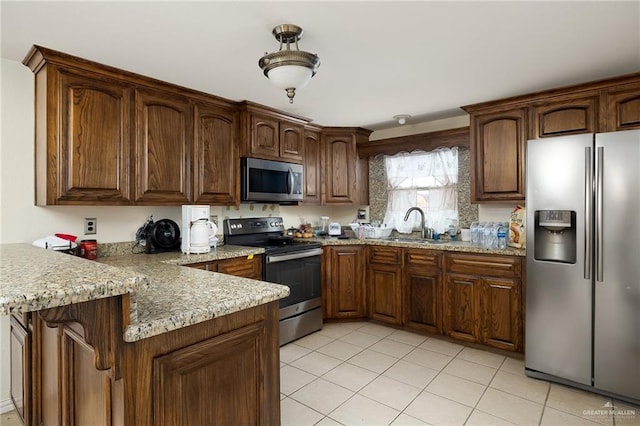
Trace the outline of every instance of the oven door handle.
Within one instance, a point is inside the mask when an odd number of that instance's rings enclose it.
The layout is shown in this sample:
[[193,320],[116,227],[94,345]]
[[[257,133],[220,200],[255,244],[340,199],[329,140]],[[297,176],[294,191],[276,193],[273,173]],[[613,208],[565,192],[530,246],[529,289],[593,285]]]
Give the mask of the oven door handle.
[[317,248],[315,249],[302,251],[288,254],[276,255],[267,256],[266,261],[268,264],[275,263],[304,258],[322,255],[323,251],[322,248]]

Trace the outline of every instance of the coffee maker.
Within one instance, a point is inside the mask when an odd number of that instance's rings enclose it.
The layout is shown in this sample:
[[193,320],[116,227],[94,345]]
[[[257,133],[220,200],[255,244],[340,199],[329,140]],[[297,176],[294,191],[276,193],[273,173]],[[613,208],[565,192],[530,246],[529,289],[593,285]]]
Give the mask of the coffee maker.
[[210,252],[210,240],[216,233],[216,225],[210,221],[210,207],[207,205],[182,205],[182,236],[181,249],[184,254],[201,254]]

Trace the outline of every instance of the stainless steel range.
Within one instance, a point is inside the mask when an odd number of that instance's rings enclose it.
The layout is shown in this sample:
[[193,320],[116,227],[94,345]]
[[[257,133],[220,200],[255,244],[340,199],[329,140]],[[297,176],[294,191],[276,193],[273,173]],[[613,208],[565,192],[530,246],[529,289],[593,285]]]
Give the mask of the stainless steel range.
[[321,261],[322,249],[320,243],[300,241],[283,235],[285,230],[282,217],[262,217],[258,218],[224,219],[223,230],[226,244],[239,245],[264,248],[263,265],[263,280],[286,285],[290,288],[290,296],[280,300],[280,345],[285,344],[322,328],[321,283]]

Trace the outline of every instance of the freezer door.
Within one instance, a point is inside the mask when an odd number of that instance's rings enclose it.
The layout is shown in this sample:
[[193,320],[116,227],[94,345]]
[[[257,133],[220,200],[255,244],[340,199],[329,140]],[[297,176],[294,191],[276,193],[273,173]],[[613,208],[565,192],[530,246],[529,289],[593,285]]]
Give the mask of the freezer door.
[[[592,282],[590,278],[590,215],[587,213],[593,189],[591,178],[593,135],[576,135],[566,137],[532,140],[527,143],[526,195],[527,221],[527,262],[525,364],[526,368],[591,386],[592,350]],[[534,216],[537,210],[573,210],[576,215],[575,235],[577,258],[574,264],[535,260]]]
[[596,135],[596,262],[594,341],[594,384],[596,388],[640,400],[640,206],[640,130],[601,134]]

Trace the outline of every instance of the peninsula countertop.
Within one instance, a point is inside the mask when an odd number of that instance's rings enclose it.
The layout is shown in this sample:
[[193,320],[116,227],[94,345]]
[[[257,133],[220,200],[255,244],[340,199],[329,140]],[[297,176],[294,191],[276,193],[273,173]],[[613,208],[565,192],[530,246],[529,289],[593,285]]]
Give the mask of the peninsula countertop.
[[178,252],[155,254],[136,254],[101,258],[96,262],[23,244],[0,245],[0,314],[7,314],[34,311],[130,293],[130,323],[124,331],[124,340],[130,342],[142,339],[283,298],[289,295],[289,288],[281,285],[179,266],[192,263],[259,254],[264,250],[234,246],[224,246],[202,255],[184,255]]

